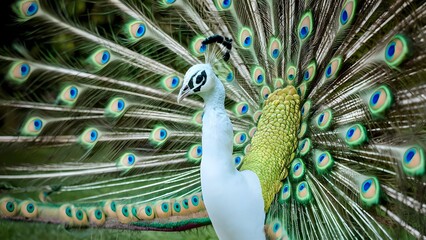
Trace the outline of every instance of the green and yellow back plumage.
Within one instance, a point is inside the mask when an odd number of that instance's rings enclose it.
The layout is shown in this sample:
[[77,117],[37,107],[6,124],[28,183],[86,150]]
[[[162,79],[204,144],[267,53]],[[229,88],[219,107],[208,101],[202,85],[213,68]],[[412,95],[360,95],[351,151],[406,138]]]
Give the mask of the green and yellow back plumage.
[[[204,206],[200,183],[200,162],[202,158],[201,131],[204,104],[200,97],[190,97],[179,104],[176,100],[185,73],[192,65],[213,61],[215,72],[226,88],[225,107],[234,127],[233,156],[236,169],[255,171],[261,183],[266,213],[265,231],[269,239],[424,239],[426,234],[425,155],[426,143],[426,2],[418,0],[339,0],[335,1],[221,0],[106,0],[86,1],[8,0],[1,3],[2,33],[0,39],[0,235],[10,239],[29,237],[46,238],[59,235],[63,238],[134,238],[201,239],[216,238]],[[222,60],[224,49],[220,44],[203,45],[202,41],[215,33],[233,39],[229,61]]]

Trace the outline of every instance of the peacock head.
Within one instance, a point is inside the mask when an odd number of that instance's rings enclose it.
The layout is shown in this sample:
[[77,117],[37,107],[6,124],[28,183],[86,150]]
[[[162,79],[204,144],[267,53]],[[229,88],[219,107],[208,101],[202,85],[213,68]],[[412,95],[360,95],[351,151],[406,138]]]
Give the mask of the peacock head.
[[210,92],[215,88],[216,82],[216,77],[212,67],[210,64],[198,64],[191,67],[186,73],[184,77],[184,81],[182,87],[180,91],[177,99],[178,103],[187,96],[194,94],[197,94],[203,97],[203,95]]

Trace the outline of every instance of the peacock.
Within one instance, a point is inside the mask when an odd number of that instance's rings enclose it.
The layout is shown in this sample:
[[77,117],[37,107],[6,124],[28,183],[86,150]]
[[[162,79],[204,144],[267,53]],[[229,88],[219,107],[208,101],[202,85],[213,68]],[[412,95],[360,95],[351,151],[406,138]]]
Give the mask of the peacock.
[[426,119],[426,2],[419,0],[287,0],[143,0],[7,0],[1,2],[0,81],[0,239],[89,239],[143,238],[151,239],[426,239],[426,180],[425,173]]

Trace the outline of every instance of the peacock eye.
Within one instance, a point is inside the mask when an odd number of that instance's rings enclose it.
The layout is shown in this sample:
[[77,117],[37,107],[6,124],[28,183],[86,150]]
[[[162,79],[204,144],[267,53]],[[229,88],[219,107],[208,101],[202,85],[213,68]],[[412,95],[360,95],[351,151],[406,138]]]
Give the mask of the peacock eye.
[[15,216],[18,212],[18,207],[16,202],[14,198],[9,197],[5,197],[5,198],[0,199],[0,216],[11,217]]
[[304,122],[302,122],[298,131],[298,135],[297,135],[299,139],[304,138],[302,137],[306,134],[307,130],[307,124],[304,120]]
[[281,51],[281,43],[279,39],[277,38],[272,37],[270,40],[268,50],[269,48],[269,56],[274,60],[276,60],[278,58]]
[[283,87],[284,83],[284,80],[281,78],[275,78],[274,81],[274,89],[278,89]]
[[370,97],[369,104],[369,109],[372,114],[376,116],[379,116],[383,114],[386,110],[390,108],[393,99],[392,98],[392,94],[389,88],[388,87],[383,85],[375,89]]
[[362,182],[360,186],[361,200],[368,206],[375,204],[377,204],[379,200],[379,196],[380,188],[377,178],[373,177],[367,179]]
[[250,138],[252,138],[257,130],[257,127],[254,127],[249,130],[249,134]]
[[331,169],[334,164],[334,161],[331,155],[328,151],[324,151],[316,154],[316,162],[315,166],[319,174],[322,174],[326,172],[330,169]]
[[308,138],[305,139],[301,141],[299,141],[299,148],[298,146],[300,154],[302,156],[306,155],[309,151],[311,146],[311,140]]
[[196,125],[201,126],[202,124],[203,115],[203,111],[198,111],[195,113],[194,114],[192,118],[192,122]]
[[291,167],[291,175],[294,180],[299,180],[304,176],[305,172],[305,166],[303,162],[300,158],[297,158],[293,160]]
[[27,218],[33,218],[37,216],[38,212],[38,208],[36,204],[34,202],[30,201],[24,201],[19,204],[19,207],[21,215]]
[[201,160],[202,154],[202,146],[199,144],[195,144],[189,148],[187,157],[189,161],[197,163]]
[[239,147],[240,147],[246,143],[248,139],[248,137],[246,133],[244,132],[237,132],[234,137],[234,146]]
[[199,204],[199,197],[196,195],[195,195],[191,197],[191,202],[193,206],[198,206]]
[[176,2],[176,0],[163,0],[165,4],[170,5]]
[[330,109],[326,109],[328,110],[325,110],[317,116],[316,124],[319,129],[323,130],[327,130],[331,124],[332,120],[333,117],[332,112]]
[[358,3],[354,0],[348,0],[344,5],[340,13],[339,19],[340,23],[340,28],[344,27],[350,23],[351,23],[355,15],[356,3]]
[[302,98],[304,98],[306,94],[307,89],[307,85],[306,82],[303,82],[298,86],[297,91],[298,95]]
[[191,52],[196,56],[202,56],[206,51],[208,47],[209,46],[205,45],[202,43],[205,39],[205,37],[201,35],[198,35],[192,40],[189,47]]
[[263,68],[259,66],[256,66],[251,69],[251,74],[252,80],[255,85],[262,85],[264,83],[265,77],[265,72]]
[[247,115],[247,112],[248,114],[250,108],[249,107],[248,103],[244,102],[239,102],[241,103],[237,103],[234,107],[234,111],[237,116],[243,116]]
[[240,46],[246,49],[250,48],[252,46],[253,40],[253,34],[251,30],[247,27],[242,27],[239,33],[239,42]]
[[89,62],[94,68],[96,70],[102,69],[104,67],[109,63],[111,58],[111,54],[108,50],[104,49],[99,49],[89,58]]
[[129,170],[134,166],[137,161],[137,156],[132,153],[125,153],[121,155],[121,156],[118,160],[116,164],[116,165],[118,168],[122,168],[124,170]]
[[293,80],[295,80],[297,72],[297,70],[295,66],[292,65],[288,67],[287,70],[287,79],[289,82],[293,82]]
[[163,143],[168,139],[169,135],[168,130],[164,127],[155,127],[151,133],[150,139],[154,144],[158,145]]
[[150,206],[146,206],[144,210],[145,210],[145,214],[148,216],[151,216],[153,212],[152,207]]
[[9,79],[16,82],[17,83],[22,83],[27,80],[31,72],[31,67],[28,63],[22,62],[17,62],[13,64],[12,65],[10,69],[9,68],[8,79]]
[[121,116],[126,108],[126,102],[123,98],[115,97],[117,98],[112,98],[109,103],[105,109],[105,114],[110,116],[115,117]]
[[88,148],[90,148],[94,146],[98,140],[100,135],[98,130],[94,128],[87,128],[82,134],[80,138],[80,143],[84,146]]
[[128,30],[130,35],[132,39],[138,39],[144,36],[146,32],[146,27],[145,23],[144,23],[140,21],[135,21],[137,22],[131,22],[129,25]]
[[254,122],[258,122],[262,114],[262,112],[263,111],[260,110],[256,111],[253,115],[253,120]]
[[21,7],[20,8],[21,14],[22,14],[27,17],[31,17],[35,15],[38,11],[39,10],[39,6],[37,1],[25,1],[21,3]]
[[301,41],[304,41],[311,35],[313,27],[313,20],[312,13],[309,11],[303,15],[300,21],[298,28],[298,35]]
[[367,139],[366,135],[366,131],[365,127],[360,124],[354,124],[347,129],[345,135],[345,141],[348,145],[352,146],[356,146],[362,144]]
[[43,129],[45,120],[41,119],[43,118],[35,117],[31,117],[25,122],[20,134],[32,136],[37,136],[42,130]]
[[296,187],[296,200],[302,203],[304,203],[308,202],[311,198],[311,194],[309,186],[307,182],[305,181],[301,181]]
[[301,113],[302,119],[308,118],[306,117],[310,114],[309,113],[311,106],[311,101],[309,100],[307,100],[303,105],[301,109]]
[[227,10],[231,7],[232,3],[232,0],[214,0],[215,5],[217,9],[217,10],[221,11],[222,10]]
[[291,186],[288,182],[287,180],[283,185],[281,189],[281,193],[279,198],[279,202],[282,203],[286,202],[290,197],[291,195]]
[[340,56],[338,57],[333,58],[327,66],[325,72],[325,80],[327,81],[335,78],[339,72],[339,71],[341,67],[342,62],[342,58]]
[[232,82],[234,79],[234,75],[232,71],[230,71],[227,76],[226,79],[227,82]]
[[316,70],[317,66],[316,61],[311,61],[311,62],[307,67],[305,71],[303,73],[303,80],[308,82],[312,80],[315,76],[316,74]]
[[271,89],[267,86],[263,86],[261,90],[261,97],[265,100],[268,98],[271,92]]
[[385,49],[385,61],[388,65],[390,67],[394,68],[401,64],[408,56],[410,52],[409,43],[408,45],[408,40],[404,35],[398,34],[397,34],[390,40]]
[[423,175],[425,170],[425,164],[424,151],[421,147],[416,145],[416,146],[411,147],[406,150],[403,155],[402,163],[403,169],[408,175]]

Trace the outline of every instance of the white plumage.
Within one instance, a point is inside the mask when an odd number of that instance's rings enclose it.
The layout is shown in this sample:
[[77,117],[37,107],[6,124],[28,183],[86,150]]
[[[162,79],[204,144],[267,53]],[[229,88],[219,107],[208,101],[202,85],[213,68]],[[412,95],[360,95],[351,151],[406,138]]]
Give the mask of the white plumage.
[[[224,107],[225,91],[223,86],[219,79],[215,75],[211,66],[207,64],[199,64],[190,68],[185,75],[185,80],[179,98],[194,93],[198,94],[205,100],[202,135],[202,139],[203,155],[201,165],[201,184],[204,201],[206,208],[215,230],[220,239],[265,239],[264,228],[264,221],[265,217],[264,208],[264,203],[260,183],[258,177],[252,171],[244,171],[240,172],[236,169],[232,159],[233,143],[233,127]],[[206,79],[197,81],[197,77],[201,75],[204,70]],[[193,90],[200,86],[199,92]],[[187,86],[193,86],[193,88],[187,88]]]

